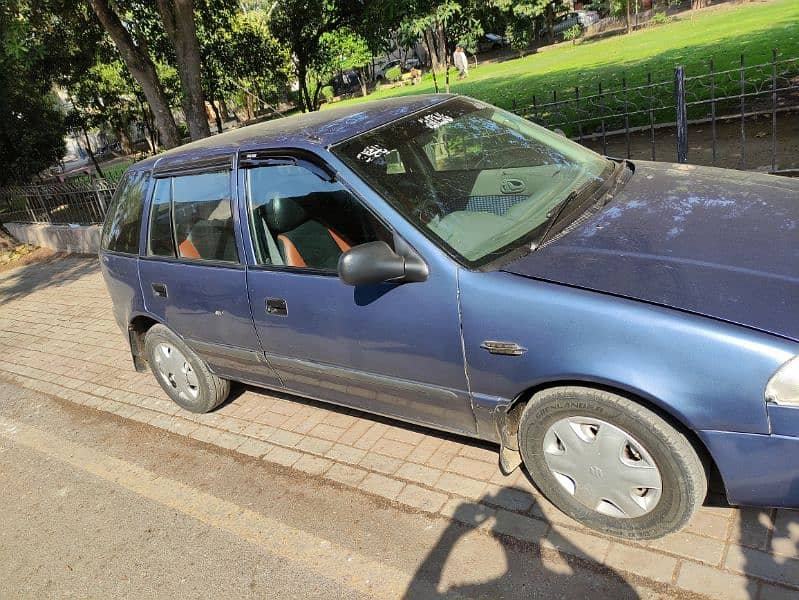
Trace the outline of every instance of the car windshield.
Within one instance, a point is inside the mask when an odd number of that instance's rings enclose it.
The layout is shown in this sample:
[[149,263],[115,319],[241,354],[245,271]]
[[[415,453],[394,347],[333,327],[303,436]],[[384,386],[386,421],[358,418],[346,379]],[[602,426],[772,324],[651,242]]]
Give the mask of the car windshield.
[[333,148],[333,152],[420,229],[470,266],[482,265],[523,244],[536,244],[545,236],[553,214],[579,191],[592,189],[607,178],[614,168],[612,162],[563,137],[498,108],[470,99],[459,97],[350,139]]

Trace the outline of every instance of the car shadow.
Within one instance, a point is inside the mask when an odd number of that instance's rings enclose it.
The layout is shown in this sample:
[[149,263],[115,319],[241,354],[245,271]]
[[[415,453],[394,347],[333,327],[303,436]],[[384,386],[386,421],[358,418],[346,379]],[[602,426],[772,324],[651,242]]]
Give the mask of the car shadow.
[[[733,569],[743,571],[745,575],[747,596],[750,600],[776,598],[799,597],[799,592],[782,586],[783,584],[797,586],[799,582],[799,511],[787,509],[741,509],[738,519],[737,530],[738,547],[729,549],[727,561]],[[774,582],[768,585],[765,581]]]
[[[546,520],[531,519],[532,527],[526,528],[528,541],[521,541],[504,533],[518,527],[513,515],[503,511],[496,511],[489,506],[503,503],[502,494],[520,491],[502,487],[496,494],[486,494],[476,502],[465,501],[456,507],[451,520],[417,569],[412,580],[403,596],[404,600],[456,598],[589,598],[638,599],[640,595],[620,574],[609,568],[574,557],[581,554],[580,549],[553,531]],[[474,535],[479,529],[493,538],[495,550],[488,555],[478,556],[476,550],[486,545],[474,542]],[[544,537],[562,551],[541,547]]]

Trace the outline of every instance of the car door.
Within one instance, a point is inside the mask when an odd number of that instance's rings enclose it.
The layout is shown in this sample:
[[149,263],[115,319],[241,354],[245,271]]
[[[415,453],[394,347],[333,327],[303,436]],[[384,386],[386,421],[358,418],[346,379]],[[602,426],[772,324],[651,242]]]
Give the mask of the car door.
[[146,310],[179,335],[221,376],[266,385],[275,385],[280,381],[264,359],[252,321],[246,289],[246,268],[240,261],[232,201],[232,163],[228,161],[201,171],[176,171],[157,173],[148,216],[148,228],[146,249],[139,262],[140,279]]
[[475,429],[463,366],[455,270],[432,272],[426,282],[348,286],[336,274],[337,258],[350,247],[379,239],[395,246],[405,244],[342,183],[331,180],[326,170],[313,160],[286,153],[250,153],[240,172],[242,222],[248,222],[254,263],[248,267],[248,291],[256,330],[269,361],[282,378],[285,388],[301,394],[459,432],[473,433]]

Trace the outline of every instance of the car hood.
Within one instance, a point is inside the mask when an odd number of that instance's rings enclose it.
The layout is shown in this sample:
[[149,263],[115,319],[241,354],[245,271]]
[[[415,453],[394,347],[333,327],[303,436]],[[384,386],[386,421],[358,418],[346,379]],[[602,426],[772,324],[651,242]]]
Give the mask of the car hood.
[[768,175],[688,165],[637,162],[634,174],[612,201],[596,214],[535,251],[502,267],[504,271],[659,304],[759,329],[799,341],[799,181]]

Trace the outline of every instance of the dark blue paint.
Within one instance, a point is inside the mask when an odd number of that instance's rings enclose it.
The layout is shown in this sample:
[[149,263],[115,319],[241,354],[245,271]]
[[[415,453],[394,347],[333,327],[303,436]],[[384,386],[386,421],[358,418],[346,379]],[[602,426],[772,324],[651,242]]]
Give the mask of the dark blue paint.
[[[574,382],[605,386],[635,396],[696,432],[719,467],[732,503],[799,506],[799,410],[765,405],[765,382],[784,361],[798,353],[797,286],[799,185],[773,177],[685,166],[639,163],[629,183],[599,214],[537,251],[498,270],[483,273],[463,269],[327,151],[329,145],[442,100],[447,96],[421,96],[316,113],[245,128],[188,145],[134,166],[137,170],[166,167],[244,149],[299,148],[315,153],[332,167],[347,186],[427,261],[431,278],[422,283],[351,288],[332,276],[256,268],[242,194],[237,189],[233,204],[241,268],[141,259],[102,251],[103,271],[121,327],[141,313],[168,325],[184,338],[236,347],[272,359],[272,368],[207,358],[217,373],[498,442],[495,416],[531,388]],[[479,347],[487,338],[517,342],[529,350],[521,357],[494,356]],[[266,296],[286,299],[288,317],[268,316],[263,308]],[[165,280],[171,297],[164,303],[148,296],[150,283]]]
[[637,162],[635,174],[614,200],[593,218],[543,248],[505,267],[509,271],[524,275],[653,302],[741,324],[799,341],[799,268],[799,182],[786,178],[688,165],[672,165]]

